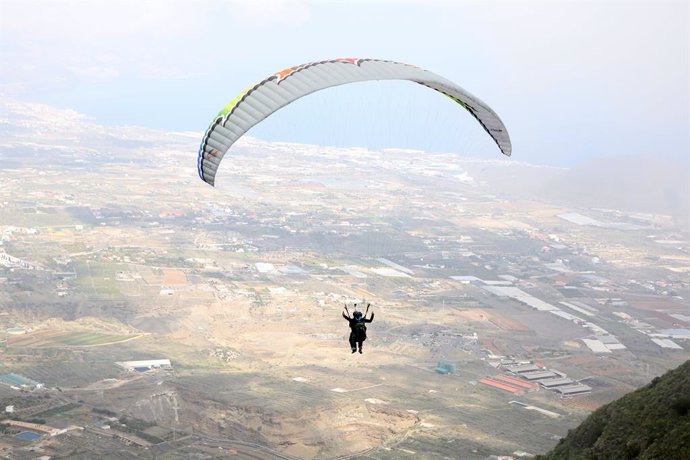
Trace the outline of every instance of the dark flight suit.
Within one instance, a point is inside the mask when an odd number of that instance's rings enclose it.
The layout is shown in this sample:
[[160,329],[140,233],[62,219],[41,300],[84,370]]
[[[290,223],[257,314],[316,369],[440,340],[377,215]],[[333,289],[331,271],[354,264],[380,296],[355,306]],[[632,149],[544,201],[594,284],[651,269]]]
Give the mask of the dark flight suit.
[[356,328],[358,323],[362,323],[364,324],[373,322],[374,317],[373,311],[370,319],[366,319],[365,317],[361,317],[358,321],[357,319],[348,317],[344,312],[342,315],[349,323],[351,331],[349,338],[349,342],[353,353],[357,350],[356,346],[358,345],[360,354],[362,351],[362,347],[363,343],[366,339],[366,329],[360,332]]

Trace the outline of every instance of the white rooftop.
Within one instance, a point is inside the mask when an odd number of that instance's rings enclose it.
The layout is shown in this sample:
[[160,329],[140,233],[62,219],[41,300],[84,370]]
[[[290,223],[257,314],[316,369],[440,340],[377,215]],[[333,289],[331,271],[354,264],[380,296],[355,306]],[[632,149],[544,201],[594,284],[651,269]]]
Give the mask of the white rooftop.
[[142,360],[134,361],[116,362],[116,364],[120,366],[125,368],[150,367],[170,367],[171,363],[169,359],[154,359],[152,360]]
[[670,339],[666,339],[652,338],[651,340],[658,345],[663,348],[676,349],[683,349],[683,348],[671,340]]
[[585,344],[588,347],[595,353],[611,353],[611,351],[604,343],[599,340],[593,339],[581,339]]

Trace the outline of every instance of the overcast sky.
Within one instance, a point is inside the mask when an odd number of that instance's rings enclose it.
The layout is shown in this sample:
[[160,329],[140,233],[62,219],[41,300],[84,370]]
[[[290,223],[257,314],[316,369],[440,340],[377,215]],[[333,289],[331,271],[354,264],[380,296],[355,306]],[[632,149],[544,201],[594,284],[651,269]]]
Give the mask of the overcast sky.
[[[512,137],[514,159],[534,163],[569,166],[595,156],[641,154],[688,162],[690,121],[689,7],[687,1],[419,1],[376,1],[307,2],[295,1],[60,1],[0,0],[1,33],[0,92],[5,97],[49,104],[82,112],[102,124],[129,124],[172,130],[203,131],[216,112],[245,87],[283,68],[310,61],[339,57],[371,57],[409,62],[449,78],[487,102],[503,119]],[[283,114],[254,135],[304,142],[330,142],[322,133],[326,120],[341,131],[333,142],[347,144],[347,129],[359,130],[355,142],[378,147],[390,142],[391,131],[383,141],[379,129],[366,130],[357,124],[373,122],[342,101],[353,97],[352,90],[333,90]],[[427,127],[412,131],[405,123],[418,123],[418,117],[400,115],[406,108],[432,121],[445,120],[451,105],[435,93],[410,85],[381,90],[382,84],[362,86],[358,101],[370,116],[392,118],[409,134],[402,146],[455,150],[458,130],[445,135]],[[473,119],[462,113],[461,130]],[[316,118],[308,113],[316,106],[323,107]],[[402,105],[408,90],[411,103]],[[290,130],[282,130],[289,119]]]

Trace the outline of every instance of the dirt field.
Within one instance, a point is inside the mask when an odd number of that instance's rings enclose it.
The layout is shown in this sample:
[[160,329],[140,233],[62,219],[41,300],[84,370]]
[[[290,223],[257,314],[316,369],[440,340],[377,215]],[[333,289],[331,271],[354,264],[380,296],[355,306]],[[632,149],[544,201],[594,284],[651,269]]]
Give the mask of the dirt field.
[[468,310],[464,310],[457,313],[460,316],[473,322],[482,324],[489,328],[494,328],[503,330],[518,331],[528,331],[532,329],[517,321],[506,318],[502,316],[483,309],[470,309]]
[[163,274],[162,285],[178,285],[187,284],[187,278],[184,272],[180,270],[174,269],[163,269]]

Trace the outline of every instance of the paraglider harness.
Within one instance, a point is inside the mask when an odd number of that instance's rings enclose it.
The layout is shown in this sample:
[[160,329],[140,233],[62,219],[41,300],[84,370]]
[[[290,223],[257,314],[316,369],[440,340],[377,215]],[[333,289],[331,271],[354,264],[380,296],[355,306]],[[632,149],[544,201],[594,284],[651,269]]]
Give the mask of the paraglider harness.
[[[359,311],[353,312],[353,318],[355,321],[351,327],[353,335],[354,334],[357,341],[362,341],[366,339],[366,335],[367,329],[365,319],[368,313],[371,304],[367,304],[367,308],[363,316]],[[349,311],[345,305],[345,309],[349,316]]]
[[356,321],[352,329],[358,339],[361,338],[366,339],[366,333],[367,329],[366,324],[364,320],[366,316],[366,312],[363,316],[354,316],[355,321]]

